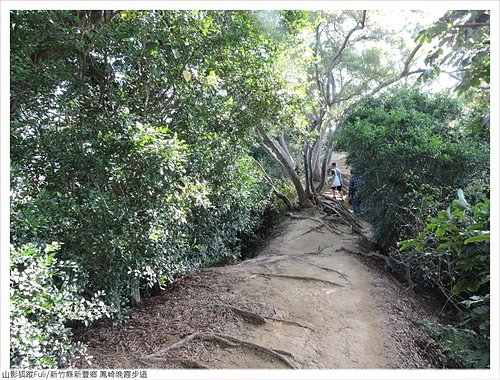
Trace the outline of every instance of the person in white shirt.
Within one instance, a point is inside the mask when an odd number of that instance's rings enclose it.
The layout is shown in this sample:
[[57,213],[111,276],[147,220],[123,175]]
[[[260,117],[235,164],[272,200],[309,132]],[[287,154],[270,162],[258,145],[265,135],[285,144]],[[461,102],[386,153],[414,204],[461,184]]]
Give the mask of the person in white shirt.
[[339,196],[341,201],[342,199],[343,201],[342,184],[342,175],[341,171],[338,167],[337,169],[336,163],[332,163],[331,171],[332,181],[332,185],[331,187],[333,196],[338,200],[337,196]]

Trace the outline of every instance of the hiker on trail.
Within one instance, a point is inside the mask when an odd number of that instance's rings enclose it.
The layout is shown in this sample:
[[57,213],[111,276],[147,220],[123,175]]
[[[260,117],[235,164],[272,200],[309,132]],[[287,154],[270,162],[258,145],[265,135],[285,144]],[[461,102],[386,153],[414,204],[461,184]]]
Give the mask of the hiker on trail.
[[362,205],[359,192],[362,181],[360,177],[355,175],[356,174],[354,169],[350,169],[351,177],[349,184],[348,196],[349,202],[352,206],[353,210],[355,214],[360,214],[362,210]]
[[331,173],[332,177],[332,190],[333,196],[337,199],[336,191],[340,194],[340,200],[343,200],[342,187],[342,176],[341,172],[339,168],[337,168],[336,163],[332,163]]

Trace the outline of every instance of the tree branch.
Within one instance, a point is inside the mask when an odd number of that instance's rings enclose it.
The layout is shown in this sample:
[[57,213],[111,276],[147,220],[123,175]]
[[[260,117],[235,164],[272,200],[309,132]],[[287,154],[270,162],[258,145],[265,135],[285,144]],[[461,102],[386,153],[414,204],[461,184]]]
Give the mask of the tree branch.
[[[319,66],[317,61],[316,59],[314,64],[315,68],[315,73],[318,90],[321,93],[319,94],[323,93],[323,86],[320,79],[319,70]],[[316,34],[315,48],[314,50],[315,58],[319,57],[318,56],[319,47],[320,43],[320,34],[319,30],[322,23],[319,23],[316,28],[315,30]]]
[[365,25],[366,17],[366,10],[364,10],[362,14],[361,20],[359,20],[356,26],[350,30],[348,34],[345,37],[343,42],[341,46],[335,55],[332,59],[329,67],[326,73],[327,80],[326,93],[326,101],[327,106],[332,106],[335,102],[335,91],[336,93],[335,83],[332,72],[334,68],[340,61],[343,52],[347,46],[349,40],[354,32],[363,29]]
[[259,145],[266,151],[266,152],[280,167],[283,171],[284,174],[288,174],[288,172],[285,166],[282,162],[266,144],[263,143]]
[[345,37],[342,45],[332,60],[329,68],[328,71],[331,71],[337,62],[337,61],[341,56],[342,53],[345,49],[350,38],[355,31],[363,29],[365,24],[367,11],[365,9],[362,14],[362,18],[361,19],[354,28],[350,30],[346,37]]
[[485,22],[483,23],[473,23],[457,24],[453,25],[453,28],[457,28],[461,29],[466,28],[472,28],[472,29],[481,27],[486,26],[490,26],[490,24],[489,22]]

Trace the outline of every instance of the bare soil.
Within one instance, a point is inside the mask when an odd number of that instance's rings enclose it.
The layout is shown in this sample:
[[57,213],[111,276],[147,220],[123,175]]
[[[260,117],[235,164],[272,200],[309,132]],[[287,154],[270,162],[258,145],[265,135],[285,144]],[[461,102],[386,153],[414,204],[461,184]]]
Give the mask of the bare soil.
[[284,222],[255,258],[234,265],[201,270],[176,282],[156,296],[146,300],[134,309],[126,323],[118,328],[104,322],[80,332],[78,337],[87,343],[93,359],[91,364],[81,362],[81,367],[103,368],[151,368],[160,369],[183,368],[244,369],[262,368],[355,369],[431,368],[433,364],[423,355],[427,337],[414,321],[421,317],[435,315],[427,300],[409,292],[376,261],[361,254],[369,251],[345,224],[338,224],[341,235],[333,234],[312,218],[310,211],[296,214],[302,219],[291,219]]

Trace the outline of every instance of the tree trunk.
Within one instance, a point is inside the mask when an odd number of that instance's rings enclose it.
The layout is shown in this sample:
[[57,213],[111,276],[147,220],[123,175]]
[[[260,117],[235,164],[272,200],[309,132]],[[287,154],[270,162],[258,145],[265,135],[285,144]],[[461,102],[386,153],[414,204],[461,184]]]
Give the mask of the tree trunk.
[[271,138],[262,127],[257,127],[258,132],[262,138],[265,145],[279,161],[284,169],[285,169],[288,176],[291,180],[296,190],[300,207],[305,208],[309,208],[313,206],[312,202],[307,195],[301,181],[292,165],[290,157],[286,157],[286,153],[284,151],[277,142],[273,141]]
[[320,192],[325,184],[327,175],[327,168],[328,164],[330,161],[333,150],[333,148],[329,147],[326,152],[324,156],[321,168],[321,173],[320,180],[316,188],[316,192]]
[[292,156],[289,151],[284,135],[284,132],[282,132],[278,135],[277,139],[279,144],[283,150],[285,155],[290,162],[291,166],[295,169],[297,168],[297,166]]
[[312,193],[311,195],[310,177],[311,177],[309,161],[309,155],[310,149],[307,142],[304,144],[303,153],[304,174],[305,176],[305,192],[307,197],[311,199]]
[[286,206],[289,211],[294,211],[298,209],[299,209],[297,205],[293,204],[293,202],[283,193],[277,190],[273,183],[272,179],[269,176],[261,164],[258,160],[254,159],[254,161],[260,168],[264,177],[272,188],[273,189],[273,193],[284,202]]
[[313,180],[316,182],[320,182],[321,174],[321,153],[323,149],[325,129],[322,128],[316,142],[313,147],[312,158],[311,162],[312,166]]
[[139,281],[138,279],[134,277],[130,285],[130,295],[131,305],[134,306],[138,305],[141,301],[140,291],[139,286]]

